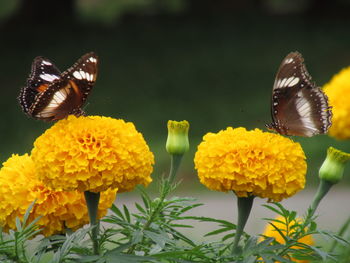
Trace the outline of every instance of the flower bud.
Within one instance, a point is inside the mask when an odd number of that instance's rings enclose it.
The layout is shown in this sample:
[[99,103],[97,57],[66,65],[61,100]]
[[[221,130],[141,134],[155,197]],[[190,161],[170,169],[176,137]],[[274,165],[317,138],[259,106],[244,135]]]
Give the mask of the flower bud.
[[185,120],[180,122],[169,120],[167,125],[168,129],[168,135],[166,145],[166,149],[169,154],[180,155],[182,155],[189,150],[189,144],[188,135],[189,125],[188,121]]
[[329,182],[333,184],[337,183],[342,179],[344,170],[346,164],[350,159],[350,154],[343,152],[332,147],[329,147],[327,151],[327,156],[321,167],[319,171],[319,175],[320,179]]

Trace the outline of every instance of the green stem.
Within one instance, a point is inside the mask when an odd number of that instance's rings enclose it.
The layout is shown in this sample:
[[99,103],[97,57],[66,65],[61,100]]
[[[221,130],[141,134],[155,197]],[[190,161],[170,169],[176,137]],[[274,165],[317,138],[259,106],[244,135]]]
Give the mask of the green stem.
[[310,219],[312,215],[313,216],[320,202],[323,198],[328,192],[333,185],[331,182],[321,179],[319,184],[318,189],[311,204],[310,209],[311,209],[310,214]]
[[[346,232],[350,225],[350,216],[345,223],[343,225],[337,234],[338,236],[343,237],[344,233]],[[334,240],[333,239],[332,245],[329,251],[329,253],[333,253],[334,249],[335,249],[337,244],[338,244],[338,241]]]
[[237,254],[238,252],[238,245],[248,218],[252,207],[254,198],[256,196],[250,196],[248,197],[237,197],[238,213],[238,219],[236,231],[233,243],[232,252],[232,254]]
[[150,216],[148,221],[144,224],[143,230],[147,229],[149,226],[158,215],[163,205],[164,200],[169,193],[179,167],[181,162],[182,158],[183,155],[171,155],[171,165],[168,180],[164,181],[165,185],[162,188],[160,199],[157,206],[153,211]]
[[[174,180],[182,159],[183,154],[179,155],[171,154],[171,165],[168,178],[164,180],[161,189],[160,197],[158,203],[156,207],[151,213],[147,222],[143,225],[142,230],[143,231],[147,229],[154,220],[159,214],[163,206],[163,203],[166,197],[169,193]],[[127,253],[131,254],[135,249],[137,244],[133,244],[129,249]]]
[[172,184],[174,180],[179,167],[180,166],[183,155],[178,155],[172,154],[171,157],[171,165],[169,175],[169,185],[171,185]]
[[98,255],[99,253],[98,239],[99,229],[98,211],[99,200],[100,198],[100,193],[97,193],[86,191],[84,193],[87,206],[90,221],[90,225],[93,227],[91,231],[91,237],[93,244],[93,248],[94,254]]

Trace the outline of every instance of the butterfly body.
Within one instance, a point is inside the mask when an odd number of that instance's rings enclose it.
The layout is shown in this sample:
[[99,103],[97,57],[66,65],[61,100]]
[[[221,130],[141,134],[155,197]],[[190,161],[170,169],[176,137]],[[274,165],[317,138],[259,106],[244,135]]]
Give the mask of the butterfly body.
[[98,57],[92,52],[84,55],[71,67],[62,74],[51,61],[43,57],[39,57],[35,58],[32,64],[32,68],[31,73],[27,81],[27,85],[22,89],[18,98],[21,106],[24,112],[31,117],[46,121],[53,121],[65,118],[69,115],[73,114],[78,116],[84,114],[81,108],[95,83],[97,75]]
[[327,132],[331,124],[331,119],[332,115],[331,110],[328,104],[328,99],[321,89],[312,82],[311,77],[307,71],[300,53],[296,52],[292,52],[283,60],[277,73],[273,88],[271,112],[273,122],[266,127],[270,128],[281,134],[286,135],[291,135],[309,137],[319,134],[323,134]]

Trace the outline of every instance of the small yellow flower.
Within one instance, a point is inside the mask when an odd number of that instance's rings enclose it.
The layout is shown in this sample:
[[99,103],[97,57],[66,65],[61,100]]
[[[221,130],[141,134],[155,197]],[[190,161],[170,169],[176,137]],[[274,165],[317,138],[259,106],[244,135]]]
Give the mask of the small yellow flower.
[[350,102],[350,66],[342,70],[331,79],[324,87],[324,91],[328,97],[330,105],[332,108],[333,115],[332,120],[332,125],[329,130],[329,135],[338,139],[350,139]]
[[148,185],[152,180],[150,176],[153,169],[154,157],[143,137],[141,133],[137,132],[134,125],[120,120],[107,117],[93,116],[82,117],[69,116],[68,118],[57,122],[36,140],[32,152],[32,157],[36,166],[39,178],[46,184],[54,189],[73,190],[96,192],[104,191],[109,188],[118,188],[118,192],[130,191],[138,184]]
[[[289,232],[287,232],[286,226],[285,219],[283,216],[279,216],[275,219],[280,221],[282,222],[277,222],[273,221],[272,223],[286,236],[291,236],[295,231],[296,230],[292,228],[296,223],[296,221],[289,222],[289,227],[288,225]],[[265,229],[263,235],[263,236],[276,238],[275,239],[276,241],[281,244],[285,244],[285,240],[284,239],[278,231],[270,224],[268,224]],[[314,240],[311,235],[307,235],[298,240],[298,242],[303,243],[309,245],[314,245]],[[310,262],[307,260],[299,260],[292,257],[291,258],[294,262],[305,263]],[[290,248],[295,249],[299,249],[301,248],[297,246],[293,246]],[[297,222],[299,223],[302,221],[298,217]],[[260,242],[261,241],[265,238],[260,238]]]
[[[48,236],[60,233],[64,233],[66,228],[76,230],[89,222],[88,211],[85,203],[84,194],[77,191],[66,192],[62,191],[54,191],[49,189],[41,182],[37,179],[36,174],[35,166],[30,156],[27,154],[21,156],[13,155],[4,163],[0,171],[0,223],[4,230],[16,229],[15,221],[16,217],[22,219],[30,204],[34,201],[36,201],[30,216],[30,221],[40,216],[42,217],[36,224],[43,229],[42,235]],[[105,215],[115,199],[116,191],[109,189],[101,194],[99,209],[99,218]]]
[[210,132],[203,137],[203,141],[198,147],[194,161],[201,183],[212,190],[223,191],[233,190],[240,197],[246,197],[252,195],[257,196],[278,202],[284,198],[290,197],[300,190],[304,188],[305,182],[305,176],[307,167],[305,155],[299,143],[296,143],[289,139],[279,135],[262,131],[258,129],[248,131],[244,128],[238,128],[234,129],[230,127],[215,134]]

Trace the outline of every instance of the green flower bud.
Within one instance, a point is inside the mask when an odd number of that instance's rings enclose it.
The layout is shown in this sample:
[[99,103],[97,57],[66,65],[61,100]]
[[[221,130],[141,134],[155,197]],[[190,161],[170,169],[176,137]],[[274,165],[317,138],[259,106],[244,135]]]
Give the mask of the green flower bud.
[[176,121],[169,120],[167,125],[168,129],[168,135],[166,145],[166,149],[169,154],[178,155],[182,155],[189,150],[189,143],[188,136],[189,124],[186,120],[178,122]]
[[320,179],[328,182],[334,184],[338,183],[342,178],[343,176],[344,169],[346,164],[350,159],[350,154],[343,152],[332,147],[329,147],[327,151],[327,156],[321,167],[319,171],[319,175]]

